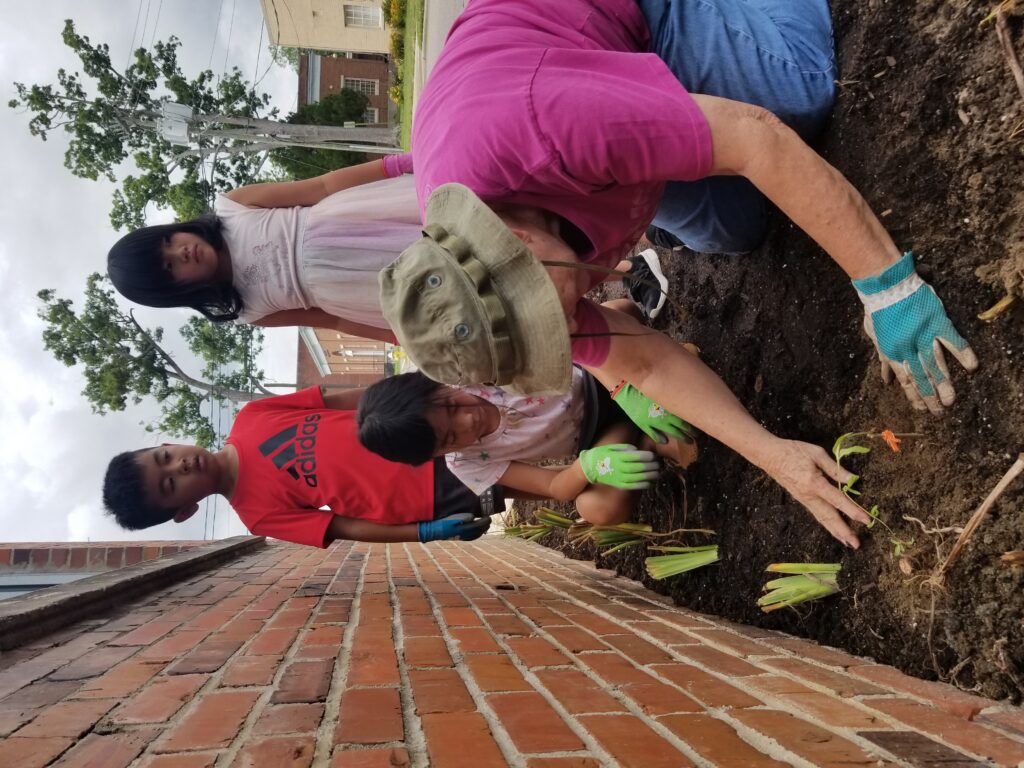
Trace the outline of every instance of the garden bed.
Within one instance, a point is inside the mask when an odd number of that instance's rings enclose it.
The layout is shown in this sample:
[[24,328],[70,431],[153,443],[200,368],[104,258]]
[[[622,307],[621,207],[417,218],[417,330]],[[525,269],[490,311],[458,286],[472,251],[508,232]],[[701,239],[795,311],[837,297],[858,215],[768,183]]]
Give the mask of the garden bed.
[[[925,436],[906,440],[897,455],[876,441],[870,454],[843,460],[861,477],[862,502],[879,507],[893,534],[878,526],[862,533],[862,549],[847,552],[766,476],[714,441],[703,439],[701,460],[686,475],[669,472],[643,498],[636,518],[662,531],[681,526],[714,528],[722,562],[657,583],[644,576],[642,547],[598,558],[598,563],[670,595],[681,605],[747,623],[784,630],[885,662],[917,676],[941,679],[991,697],[1020,701],[1024,693],[1024,569],[1013,569],[998,559],[1007,550],[1024,549],[1024,478],[1012,484],[946,575],[944,589],[930,587],[926,579],[956,538],[956,533],[928,534],[903,516],[915,516],[930,530],[963,524],[1024,448],[1024,300],[988,324],[976,318],[1007,292],[975,273],[1002,274],[1019,294],[1024,288],[1012,281],[1024,263],[1024,141],[1024,108],[993,26],[978,27],[988,10],[978,3],[840,0],[832,3],[843,82],[833,120],[817,148],[859,188],[900,246],[918,253],[921,274],[935,286],[954,322],[976,350],[982,367],[969,377],[949,358],[958,400],[944,419],[912,411],[897,386],[882,387],[870,343],[860,330],[861,308],[847,279],[819,248],[781,216],[764,247],[744,258],[663,254],[676,299],[689,311],[685,318],[668,308],[656,326],[701,347],[702,355],[762,423],[777,434],[830,447],[842,432],[888,429]],[[840,595],[795,609],[763,615],[755,604],[771,562],[837,562],[843,564]],[[914,569],[910,576],[900,571],[890,538],[915,541],[907,552]],[[1024,57],[1024,25],[1019,14],[1008,24],[1019,56]],[[577,549],[573,557],[593,558],[590,549]]]

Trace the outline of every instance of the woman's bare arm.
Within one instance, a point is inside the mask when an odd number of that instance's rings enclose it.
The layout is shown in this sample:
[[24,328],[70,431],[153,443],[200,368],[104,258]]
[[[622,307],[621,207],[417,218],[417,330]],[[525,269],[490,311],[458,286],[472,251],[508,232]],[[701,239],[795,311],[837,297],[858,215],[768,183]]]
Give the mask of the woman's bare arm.
[[232,190],[224,196],[240,204],[256,208],[278,208],[314,205],[330,195],[342,190],[387,178],[384,168],[383,160],[374,160],[369,162],[343,168],[309,179],[287,182],[275,182],[250,185]]
[[394,333],[389,329],[366,325],[347,320],[328,313],[321,309],[314,307],[306,309],[282,310],[263,317],[253,322],[257,326],[270,327],[308,326],[318,328],[327,328],[358,337],[393,343],[397,343]]
[[658,404],[739,453],[768,474],[794,496],[834,537],[855,548],[860,542],[839,514],[864,523],[869,522],[867,515],[838,489],[833,481],[846,482],[851,473],[837,468],[834,461],[818,446],[776,437],[757,422],[741,404],[721,379],[696,356],[662,333],[647,328],[628,315],[601,307],[612,334],[609,353],[602,366],[586,368],[608,387],[624,379]]
[[901,253],[859,192],[837,171],[773,114],[759,107],[713,96],[693,95],[708,123],[713,141],[713,164],[710,175],[740,175],[745,177],[823,248],[853,280],[880,273],[900,259]]

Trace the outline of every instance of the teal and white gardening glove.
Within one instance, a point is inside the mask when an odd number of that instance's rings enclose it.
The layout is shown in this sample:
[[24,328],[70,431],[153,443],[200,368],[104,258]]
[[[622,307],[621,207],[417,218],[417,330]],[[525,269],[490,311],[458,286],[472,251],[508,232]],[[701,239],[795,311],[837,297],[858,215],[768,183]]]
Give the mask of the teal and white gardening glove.
[[589,482],[608,485],[622,489],[635,490],[648,488],[659,473],[659,463],[652,452],[641,450],[630,444],[612,444],[599,446],[579,452],[579,460],[584,474]]
[[636,426],[656,443],[663,444],[671,437],[688,443],[693,442],[693,427],[678,417],[664,409],[627,382],[622,382],[611,394],[613,399]]
[[955,392],[950,380],[943,349],[951,353],[967,371],[974,371],[978,365],[977,357],[967,342],[956,330],[947,316],[942,303],[934,291],[915,271],[912,253],[907,251],[899,261],[878,275],[852,281],[865,307],[864,329],[878,350],[883,381],[889,383],[895,375],[914,408],[938,414],[954,402]]
[[441,519],[418,523],[418,538],[421,543],[432,541],[458,538],[464,541],[469,541],[477,539],[485,533],[489,527],[491,521],[489,516],[477,517],[470,513],[457,513]]

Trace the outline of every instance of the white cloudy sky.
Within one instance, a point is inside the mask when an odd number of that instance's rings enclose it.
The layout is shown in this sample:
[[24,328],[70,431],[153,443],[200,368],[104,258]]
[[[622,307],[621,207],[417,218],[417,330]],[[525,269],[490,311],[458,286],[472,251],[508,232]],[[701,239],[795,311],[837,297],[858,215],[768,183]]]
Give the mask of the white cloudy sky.
[[[79,70],[78,60],[63,44],[60,37],[64,18],[74,18],[79,33],[109,45],[114,65],[126,63],[131,49],[175,34],[183,43],[178,59],[189,76],[208,66],[218,73],[235,64],[251,80],[258,64],[260,77],[270,64],[265,33],[259,46],[263,20],[259,0],[46,0],[39,2],[0,1],[0,126],[3,190],[0,199],[0,421],[0,541],[37,541],[202,538],[236,535],[246,531],[222,498],[183,525],[169,524],[134,534],[120,530],[101,510],[100,483],[108,459],[117,452],[161,442],[139,425],[154,413],[139,406],[118,414],[94,415],[80,393],[84,383],[78,371],[61,366],[43,350],[36,292],[45,287],[79,301],[87,273],[104,270],[106,251],[117,237],[107,220],[113,185],[74,178],[63,166],[64,138],[56,133],[45,143],[27,133],[28,116],[6,107],[15,83],[54,83],[57,69]],[[268,335],[262,366],[272,381],[294,381],[295,331],[283,329]],[[259,85],[285,113],[294,108],[298,82],[295,73],[273,66]],[[171,337],[188,316],[181,310],[145,310],[136,313],[145,325],[162,325]]]

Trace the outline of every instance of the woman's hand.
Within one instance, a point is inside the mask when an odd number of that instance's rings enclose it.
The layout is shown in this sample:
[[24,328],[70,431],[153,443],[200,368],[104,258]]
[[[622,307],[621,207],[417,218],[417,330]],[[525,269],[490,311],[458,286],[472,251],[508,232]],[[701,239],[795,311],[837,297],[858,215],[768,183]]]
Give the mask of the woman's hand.
[[798,441],[779,439],[773,448],[771,457],[762,467],[768,474],[811,512],[815,519],[837,539],[849,547],[859,548],[859,540],[839,513],[859,522],[867,524],[871,521],[866,512],[850,499],[837,487],[836,482],[845,483],[852,477],[852,473],[839,467],[834,459],[818,446]]

